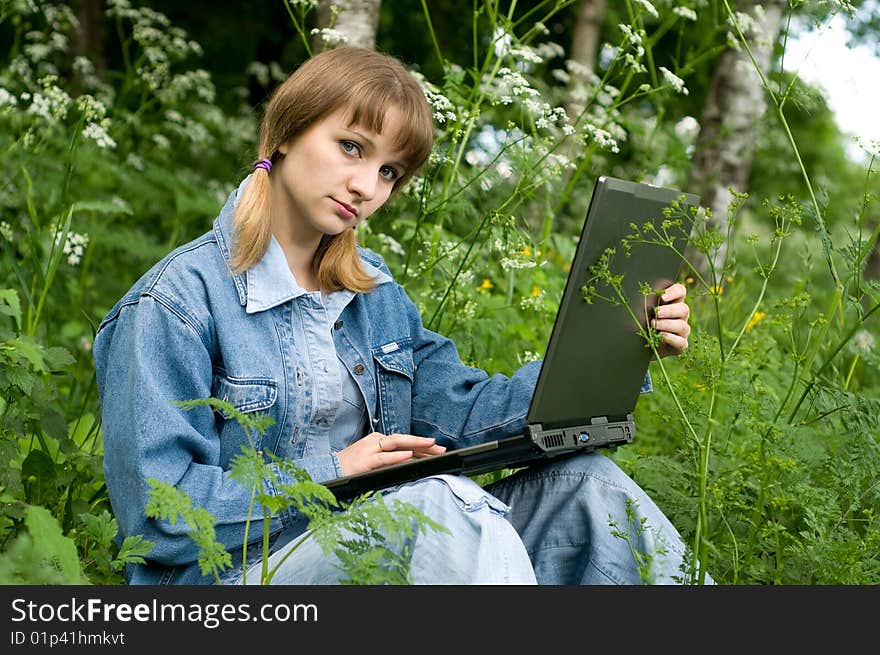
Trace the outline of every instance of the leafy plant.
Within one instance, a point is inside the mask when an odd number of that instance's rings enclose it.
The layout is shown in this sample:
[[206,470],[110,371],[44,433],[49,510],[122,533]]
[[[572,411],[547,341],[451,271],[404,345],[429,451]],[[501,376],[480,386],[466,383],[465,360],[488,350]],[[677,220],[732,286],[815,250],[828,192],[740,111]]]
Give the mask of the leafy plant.
[[[340,502],[326,486],[313,482],[306,471],[297,467],[288,460],[280,460],[271,454],[255,450],[252,437],[256,433],[262,434],[271,423],[269,415],[242,413],[228,402],[215,398],[207,398],[175,403],[187,409],[206,405],[241,424],[250,443],[231,462],[231,477],[251,492],[251,504],[241,550],[243,582],[247,584],[250,523],[255,512],[259,512],[263,527],[260,584],[269,584],[279,568],[309,539],[315,540],[326,554],[335,556],[334,564],[341,571],[341,582],[351,584],[406,584],[412,581],[409,564],[413,542],[420,533],[447,530],[412,506],[397,500],[388,505],[381,494],[367,493],[349,503]],[[173,524],[181,517],[190,529],[190,536],[198,546],[200,570],[220,582],[222,572],[234,565],[226,546],[216,540],[213,517],[203,508],[194,507],[185,493],[166,482],[150,479],[150,499],[146,511],[149,517],[168,520]],[[270,566],[270,538],[269,527],[271,518],[291,508],[308,520],[307,530],[285,549],[285,554]],[[265,492],[267,482],[278,494]]]

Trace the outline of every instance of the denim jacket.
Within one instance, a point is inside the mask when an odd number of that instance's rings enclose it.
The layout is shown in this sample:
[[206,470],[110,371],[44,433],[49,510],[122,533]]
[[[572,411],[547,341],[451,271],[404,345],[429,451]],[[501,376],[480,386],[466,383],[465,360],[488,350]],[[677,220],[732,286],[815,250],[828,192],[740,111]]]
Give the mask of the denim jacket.
[[[251,493],[230,477],[230,462],[249,441],[239,424],[204,406],[185,411],[172,401],[212,397],[225,399],[242,412],[267,412],[274,421],[255,446],[291,460],[318,482],[343,475],[328,438],[316,438],[313,431],[301,429],[299,420],[313,401],[297,382],[306,371],[296,370],[290,294],[273,280],[259,275],[259,266],[232,276],[229,263],[233,246],[232,211],[246,180],[229,197],[211,231],[171,252],[139,279],[102,321],[94,342],[94,355],[102,409],[105,477],[121,537],[138,534],[156,543],[145,565],[129,566],[125,578],[132,584],[196,584],[213,582],[199,572],[197,549],[183,521],[150,520],[145,514],[151,477],[172,483],[215,517],[217,538],[240,562]],[[383,433],[399,432],[433,437],[448,450],[521,433],[541,362],[531,362],[508,377],[463,365],[452,341],[424,328],[418,310],[378,255],[360,248],[361,262],[381,283],[370,292],[355,294],[332,327],[332,336],[339,362],[352,375],[362,396],[371,428]],[[292,509],[272,518],[269,530],[274,537],[299,520]],[[262,509],[255,508],[248,534],[254,545],[262,538]],[[277,490],[266,480],[265,492],[274,495]]]

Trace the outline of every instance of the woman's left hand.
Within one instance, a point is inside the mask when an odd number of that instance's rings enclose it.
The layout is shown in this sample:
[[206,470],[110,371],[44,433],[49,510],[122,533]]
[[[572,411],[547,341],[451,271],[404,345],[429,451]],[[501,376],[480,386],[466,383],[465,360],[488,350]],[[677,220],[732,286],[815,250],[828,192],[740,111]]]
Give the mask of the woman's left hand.
[[691,329],[688,323],[690,310],[685,301],[687,291],[685,286],[679,282],[668,287],[661,297],[660,302],[655,308],[651,326],[662,334],[663,342],[656,347],[660,357],[680,354],[688,348],[688,339]]

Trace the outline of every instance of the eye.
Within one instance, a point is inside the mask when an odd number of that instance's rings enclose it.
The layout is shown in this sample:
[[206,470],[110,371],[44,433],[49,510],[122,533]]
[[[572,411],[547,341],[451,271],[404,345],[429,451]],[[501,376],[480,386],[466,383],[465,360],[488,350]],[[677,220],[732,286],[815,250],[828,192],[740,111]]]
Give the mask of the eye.
[[400,177],[400,173],[392,167],[388,166],[382,166],[379,171],[381,176],[387,181],[394,182]]
[[346,154],[354,156],[359,156],[361,152],[361,147],[356,143],[352,141],[348,140],[340,140],[340,146],[343,152]]

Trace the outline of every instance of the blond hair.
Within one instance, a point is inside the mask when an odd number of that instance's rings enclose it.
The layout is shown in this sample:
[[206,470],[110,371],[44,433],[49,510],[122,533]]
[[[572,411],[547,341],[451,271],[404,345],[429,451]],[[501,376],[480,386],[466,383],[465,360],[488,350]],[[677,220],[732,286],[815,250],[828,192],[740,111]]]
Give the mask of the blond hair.
[[[268,102],[260,128],[257,160],[276,158],[280,146],[326,116],[343,107],[350,110],[351,122],[381,134],[387,108],[397,107],[407,119],[392,143],[403,152],[404,174],[395,181],[392,194],[396,193],[428,158],[433,142],[433,126],[431,109],[420,86],[399,60],[367,48],[339,47],[316,55],[305,62],[275,90]],[[231,265],[233,272],[241,272],[256,264],[264,255],[271,239],[269,173],[257,167],[238,201],[232,218],[236,239]],[[354,229],[347,229],[339,234],[323,238],[315,256],[314,264],[321,287],[328,290],[347,288],[357,292],[369,291],[375,284],[361,266]]]

